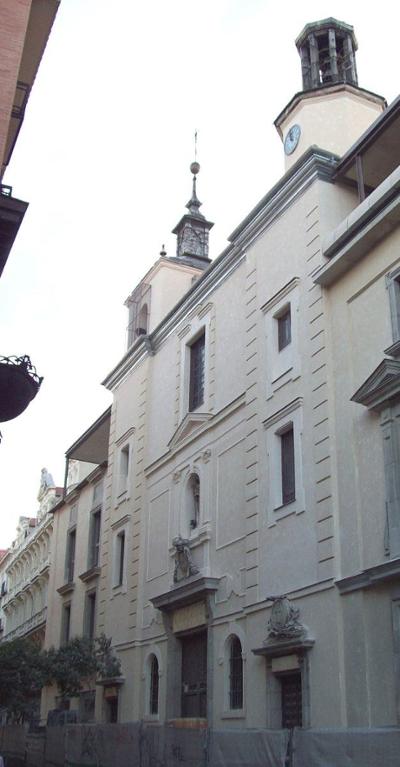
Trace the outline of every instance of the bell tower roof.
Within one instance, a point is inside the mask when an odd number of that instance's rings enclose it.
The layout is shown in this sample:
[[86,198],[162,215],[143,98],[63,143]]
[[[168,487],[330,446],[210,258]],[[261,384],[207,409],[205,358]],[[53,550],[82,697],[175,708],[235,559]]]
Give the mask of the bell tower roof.
[[213,223],[207,220],[200,210],[201,203],[197,196],[197,176],[200,170],[200,164],[196,160],[190,164],[190,170],[193,175],[192,184],[192,195],[186,206],[188,213],[184,214],[180,221],[173,230],[173,234],[177,234],[177,245],[176,258],[199,268],[205,268],[210,262],[209,255],[209,230],[213,227]]

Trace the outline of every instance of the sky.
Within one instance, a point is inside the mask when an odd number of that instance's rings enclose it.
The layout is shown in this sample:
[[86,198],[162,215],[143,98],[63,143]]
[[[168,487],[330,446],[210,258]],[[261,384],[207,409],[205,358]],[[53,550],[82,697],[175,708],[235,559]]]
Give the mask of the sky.
[[398,95],[397,32],[400,21],[400,7],[391,0],[383,0],[378,4],[319,0],[279,3],[274,0],[95,0],[62,0],[29,102],[21,132],[3,183],[12,184],[14,196],[30,203],[0,282],[1,355],[29,354],[44,382],[36,398],[19,418],[0,425],[3,438],[0,447],[0,550],[12,542],[19,516],[36,516],[41,467],[47,467],[58,486],[63,483],[66,450],[111,403],[111,394],[100,383],[125,352],[127,315],[123,302],[158,257],[163,242],[169,255],[175,255],[175,237],[170,233],[182,215],[191,192],[190,164],[194,156],[194,131],[198,130],[198,195],[203,203],[202,211],[215,225],[210,234],[210,257],[215,258],[227,245],[227,237],[284,172],[283,148],[272,122],[294,94],[301,89],[301,67],[294,40],[307,22],[333,16],[354,25],[359,47],[357,58],[359,85],[386,97],[389,103]]

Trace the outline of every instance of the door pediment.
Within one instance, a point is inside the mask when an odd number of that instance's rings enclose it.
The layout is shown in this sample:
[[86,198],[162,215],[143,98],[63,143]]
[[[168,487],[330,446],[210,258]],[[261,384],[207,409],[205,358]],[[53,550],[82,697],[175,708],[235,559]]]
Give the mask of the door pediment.
[[208,413],[188,413],[183,419],[167,445],[170,449],[174,448],[199,429],[204,424],[212,418],[212,414]]
[[389,400],[400,399],[400,360],[385,358],[380,364],[366,380],[351,398],[352,401],[365,405],[369,409],[378,411],[387,406]]

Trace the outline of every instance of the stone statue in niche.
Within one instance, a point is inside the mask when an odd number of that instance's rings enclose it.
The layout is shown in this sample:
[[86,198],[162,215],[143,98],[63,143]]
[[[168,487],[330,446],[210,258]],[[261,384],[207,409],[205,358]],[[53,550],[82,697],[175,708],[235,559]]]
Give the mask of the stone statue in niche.
[[273,604],[270,619],[267,626],[268,634],[264,644],[273,639],[288,639],[302,636],[305,632],[305,627],[299,622],[299,609],[294,607],[286,595],[267,597]]
[[199,571],[197,567],[193,562],[188,540],[183,538],[180,535],[173,539],[173,545],[175,548],[175,561],[173,581],[176,583],[182,580],[198,573]]

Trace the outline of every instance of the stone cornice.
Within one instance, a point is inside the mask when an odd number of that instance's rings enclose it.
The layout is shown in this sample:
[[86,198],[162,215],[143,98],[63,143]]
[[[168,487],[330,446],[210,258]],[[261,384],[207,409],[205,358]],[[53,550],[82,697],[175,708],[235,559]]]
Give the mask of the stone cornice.
[[303,654],[311,649],[315,643],[315,640],[307,637],[294,637],[296,638],[282,640],[278,639],[274,641],[270,640],[264,645],[262,647],[253,649],[252,652],[256,655],[261,655],[270,658],[280,657],[285,655],[294,654],[300,655]]
[[149,348],[153,354],[160,346],[177,328],[197,305],[204,302],[215,289],[238,267],[245,256],[245,248],[277,219],[317,178],[331,183],[338,159],[335,155],[312,146],[300,159],[272,188],[229,237],[229,245],[204,271],[200,277],[151,334],[139,337],[138,341],[127,352],[102,383],[108,390],[114,390],[136,366],[140,364],[150,353]]
[[80,580],[81,580],[86,583],[98,578],[101,572],[101,567],[99,566],[94,566],[79,575]]
[[366,569],[358,573],[336,580],[335,584],[341,594],[345,594],[353,591],[372,587],[390,580],[394,579],[398,580],[400,576],[400,557]]
[[173,587],[168,591],[158,596],[151,598],[150,601],[156,609],[160,609],[161,611],[168,612],[200,600],[217,591],[220,578],[199,576],[197,575],[186,579]]
[[328,286],[332,284],[345,273],[395,228],[399,226],[400,216],[400,168],[396,168],[377,188],[346,217],[337,228],[323,239],[323,255],[330,260],[317,270],[314,276],[314,280],[317,284]]
[[57,588],[57,592],[61,595],[63,596],[70,593],[74,591],[75,587],[75,583],[72,581],[62,585],[61,587]]

